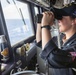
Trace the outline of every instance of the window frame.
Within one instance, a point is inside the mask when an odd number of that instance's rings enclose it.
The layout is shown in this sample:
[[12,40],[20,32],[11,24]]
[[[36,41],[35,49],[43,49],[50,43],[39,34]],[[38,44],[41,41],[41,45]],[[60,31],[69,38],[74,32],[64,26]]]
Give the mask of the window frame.
[[[34,16],[35,12],[34,7],[35,5],[38,9],[38,10],[40,14],[40,7],[43,11],[44,8],[41,7],[33,4],[29,2],[26,1],[26,3],[27,3],[29,7],[30,15],[32,23],[34,30],[35,35],[33,36],[28,38],[28,39],[22,41],[11,47],[11,45],[8,33],[6,25],[4,16],[1,3],[0,1],[0,8],[1,12],[0,10],[0,15],[1,19],[0,17],[1,25],[0,23],[1,30],[0,31],[0,35],[5,35],[6,38],[8,42],[8,46],[10,51],[10,58],[13,57],[13,51],[17,50],[15,49],[21,46],[25,43],[29,43],[36,39],[36,36],[35,38],[36,34],[36,24],[34,22]],[[12,60],[12,59],[11,58],[11,60]]]
[[[5,35],[7,39],[9,45],[11,49],[14,48],[16,48],[24,44],[25,43],[33,41],[35,38],[35,32],[34,23],[33,22],[31,13],[29,14],[31,21],[31,22],[33,26],[32,27],[34,30],[34,36],[32,36],[26,39],[19,42],[12,46],[11,45],[8,33],[7,26],[5,20],[3,11],[2,6],[0,1],[0,3],[1,9],[0,7],[1,13],[1,20],[2,18],[1,23],[2,24],[1,27],[2,30],[1,31],[2,35]],[[27,2],[26,3],[28,6],[29,12],[31,12],[30,8],[31,10],[30,6],[31,8],[30,4],[32,3]]]

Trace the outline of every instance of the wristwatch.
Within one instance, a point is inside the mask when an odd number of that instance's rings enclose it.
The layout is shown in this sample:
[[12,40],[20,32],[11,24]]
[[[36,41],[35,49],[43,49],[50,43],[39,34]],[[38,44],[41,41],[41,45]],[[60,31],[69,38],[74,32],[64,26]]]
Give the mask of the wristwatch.
[[47,28],[49,30],[52,28],[48,25],[45,26],[41,26],[41,30],[43,28]]

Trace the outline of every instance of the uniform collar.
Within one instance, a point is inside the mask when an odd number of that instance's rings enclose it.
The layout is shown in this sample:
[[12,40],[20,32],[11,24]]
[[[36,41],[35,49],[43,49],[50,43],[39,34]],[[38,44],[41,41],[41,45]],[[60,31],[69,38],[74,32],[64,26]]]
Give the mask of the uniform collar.
[[76,33],[74,33],[74,35],[69,38],[64,44],[63,46],[69,46],[76,38]]

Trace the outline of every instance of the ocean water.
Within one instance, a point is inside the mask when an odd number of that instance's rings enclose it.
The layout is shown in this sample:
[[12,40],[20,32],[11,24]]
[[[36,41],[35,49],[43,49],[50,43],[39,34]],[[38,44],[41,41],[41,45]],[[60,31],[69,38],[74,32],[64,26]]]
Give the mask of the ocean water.
[[11,44],[12,45],[14,45],[19,42],[23,40],[28,38],[29,37],[34,35],[33,28],[30,21],[27,19],[25,19],[25,23],[26,23],[24,26],[24,22],[20,19],[6,19],[6,23],[9,36]]

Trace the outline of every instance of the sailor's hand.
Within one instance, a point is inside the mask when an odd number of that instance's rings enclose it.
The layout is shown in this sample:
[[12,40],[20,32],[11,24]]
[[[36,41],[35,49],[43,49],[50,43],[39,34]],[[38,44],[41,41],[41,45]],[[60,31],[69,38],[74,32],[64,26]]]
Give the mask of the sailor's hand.
[[47,11],[49,12],[45,12],[44,11],[42,20],[41,24],[42,26],[49,25],[53,25],[54,21],[54,16],[53,12]]

